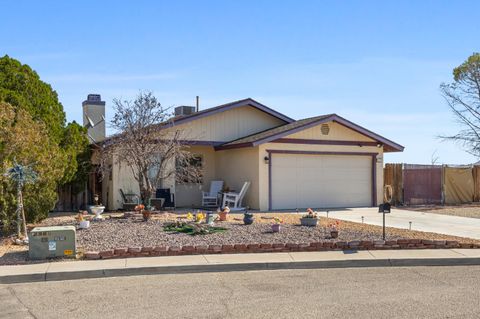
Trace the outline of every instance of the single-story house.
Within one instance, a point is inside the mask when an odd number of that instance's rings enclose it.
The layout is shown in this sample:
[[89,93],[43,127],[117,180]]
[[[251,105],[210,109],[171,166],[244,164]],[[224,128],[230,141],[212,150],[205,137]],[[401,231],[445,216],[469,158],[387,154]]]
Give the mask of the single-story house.
[[[335,114],[329,114],[298,120],[293,119],[248,97],[242,100],[198,111],[191,107],[178,107],[173,123],[178,128],[187,128],[191,138],[184,141],[201,160],[203,175],[203,184],[179,184],[171,181],[162,187],[169,187],[176,196],[176,207],[193,207],[201,205],[202,191],[208,191],[211,180],[222,180],[229,189],[239,190],[246,181],[252,182],[244,198],[243,206],[264,211],[285,209],[356,207],[377,206],[383,199],[383,153],[388,152],[402,152],[404,147],[392,141]],[[109,209],[120,209],[122,201],[119,189],[132,193],[139,193],[137,184],[126,167],[113,167],[112,172],[102,185],[102,195]]]

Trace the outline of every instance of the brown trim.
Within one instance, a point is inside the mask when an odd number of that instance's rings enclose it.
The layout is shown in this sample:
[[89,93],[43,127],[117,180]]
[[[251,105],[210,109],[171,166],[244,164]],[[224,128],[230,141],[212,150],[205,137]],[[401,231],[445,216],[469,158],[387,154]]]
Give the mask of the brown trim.
[[212,146],[214,147],[225,143],[226,142],[216,141],[205,141],[187,140],[181,140],[180,143],[187,145],[191,145],[196,146],[194,145],[203,146]]
[[[250,142],[255,146],[281,139],[282,137],[290,135],[295,133],[324,123],[331,122],[336,122],[363,135],[373,139],[378,142],[384,145],[384,151],[389,152],[400,152],[404,150],[403,146],[381,136],[360,126],[341,117],[333,113],[332,115],[320,118],[320,119],[301,125],[291,129],[287,130]],[[230,144],[231,148],[240,147],[246,147],[243,142],[238,144]]]
[[220,145],[215,147],[215,151],[219,151],[224,150],[241,148],[248,147],[253,147],[253,143],[249,142],[245,142],[247,143],[242,143],[231,145]]
[[332,152],[310,151],[281,150],[266,150],[269,156],[268,179],[269,188],[268,192],[269,210],[272,210],[273,203],[272,202],[272,166],[273,154],[294,154],[317,155],[323,155],[356,156],[370,156],[372,160],[372,180],[371,199],[372,207],[376,205],[377,198],[376,165],[376,158],[379,153],[363,152]]
[[376,146],[380,143],[376,142],[353,141],[331,140],[323,140],[307,139],[285,138],[280,138],[270,142],[273,143],[298,144],[315,145],[332,145],[361,146],[359,147],[366,146]]
[[356,124],[348,120],[337,115],[335,115],[334,121],[347,127],[361,134],[372,138],[386,145],[386,150],[394,152],[401,152],[404,150],[404,146],[403,146],[388,139],[371,131]]

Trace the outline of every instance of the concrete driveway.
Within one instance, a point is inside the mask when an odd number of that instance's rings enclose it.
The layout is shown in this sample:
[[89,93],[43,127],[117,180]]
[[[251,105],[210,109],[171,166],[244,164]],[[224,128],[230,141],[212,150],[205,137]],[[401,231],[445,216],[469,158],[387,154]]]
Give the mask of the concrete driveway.
[[[424,231],[469,238],[480,239],[480,219],[445,215],[398,209],[392,209],[391,213],[386,215],[386,226],[391,227],[405,229],[409,229],[409,222],[412,222],[411,227],[412,230]],[[341,220],[356,222],[362,222],[362,215],[364,218],[364,223],[382,226],[382,214],[378,212],[378,208],[356,208],[340,210],[333,210],[328,212],[329,217],[335,218]],[[327,217],[327,212],[323,211],[318,214],[323,217]]]

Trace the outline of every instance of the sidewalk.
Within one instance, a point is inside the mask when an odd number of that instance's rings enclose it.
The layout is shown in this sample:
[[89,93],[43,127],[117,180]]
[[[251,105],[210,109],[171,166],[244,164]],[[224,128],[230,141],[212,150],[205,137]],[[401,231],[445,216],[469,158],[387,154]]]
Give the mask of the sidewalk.
[[43,281],[51,281],[139,275],[190,273],[259,270],[294,269],[342,268],[359,267],[433,266],[480,265],[480,249],[423,249],[417,250],[332,251],[320,252],[305,252],[275,253],[200,255],[164,257],[130,258],[88,261],[51,262],[39,264],[4,266],[0,266],[0,284]]

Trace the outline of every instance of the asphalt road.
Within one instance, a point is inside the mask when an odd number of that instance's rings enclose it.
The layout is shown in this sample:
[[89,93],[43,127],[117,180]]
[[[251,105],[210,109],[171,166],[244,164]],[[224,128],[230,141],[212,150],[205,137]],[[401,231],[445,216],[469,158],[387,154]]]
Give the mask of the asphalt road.
[[143,276],[19,284],[0,286],[0,318],[356,318],[480,318],[480,266],[475,266],[453,267],[372,268],[268,271]]

